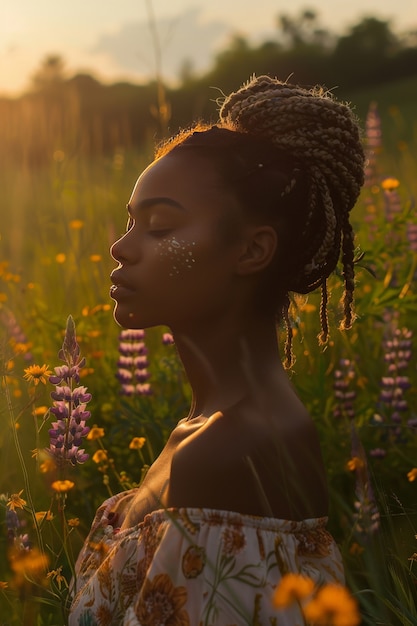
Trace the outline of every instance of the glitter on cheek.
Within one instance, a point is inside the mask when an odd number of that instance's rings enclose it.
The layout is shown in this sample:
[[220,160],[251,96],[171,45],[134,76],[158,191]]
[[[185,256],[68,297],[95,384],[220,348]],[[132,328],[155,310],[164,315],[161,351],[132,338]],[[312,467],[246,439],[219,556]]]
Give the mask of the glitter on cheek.
[[180,275],[184,272],[192,269],[196,261],[193,255],[192,248],[196,245],[195,241],[178,240],[174,237],[158,242],[156,249],[162,259],[167,259],[172,262],[169,274],[170,277]]

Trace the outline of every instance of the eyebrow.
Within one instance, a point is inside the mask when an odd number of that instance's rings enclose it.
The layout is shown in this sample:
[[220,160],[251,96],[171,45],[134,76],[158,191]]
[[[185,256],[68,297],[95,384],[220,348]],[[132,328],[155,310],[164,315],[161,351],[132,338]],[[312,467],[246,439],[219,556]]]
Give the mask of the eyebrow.
[[[135,209],[139,211],[144,210],[152,206],[159,204],[163,204],[171,206],[182,211],[186,210],[184,206],[171,198],[167,197],[154,197],[152,198],[145,199],[138,203]],[[132,212],[132,207],[129,202],[127,205],[127,209],[130,215]]]

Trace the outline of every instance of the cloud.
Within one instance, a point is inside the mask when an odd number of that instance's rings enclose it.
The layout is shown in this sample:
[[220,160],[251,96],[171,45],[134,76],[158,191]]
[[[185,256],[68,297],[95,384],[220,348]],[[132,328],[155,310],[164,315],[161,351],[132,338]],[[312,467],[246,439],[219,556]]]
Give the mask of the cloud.
[[[208,68],[215,52],[225,41],[225,36],[231,32],[231,25],[219,20],[206,22],[201,20],[201,8],[194,7],[187,10],[173,18],[160,18],[156,24],[160,45],[162,74],[169,79],[177,78],[184,62],[190,63],[193,70],[200,71]],[[122,73],[128,73],[140,77],[144,75],[151,76],[155,75],[156,65],[156,56],[150,26],[147,21],[139,21],[125,24],[115,33],[102,34],[93,48],[90,52],[94,53],[105,54],[111,61],[119,66]]]

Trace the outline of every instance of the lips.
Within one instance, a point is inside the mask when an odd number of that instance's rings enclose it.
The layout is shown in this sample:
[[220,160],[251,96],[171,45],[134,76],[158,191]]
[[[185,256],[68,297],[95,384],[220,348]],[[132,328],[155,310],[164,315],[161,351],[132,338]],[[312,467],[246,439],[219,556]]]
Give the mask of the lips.
[[121,289],[124,290],[133,291],[132,287],[129,284],[125,279],[124,277],[119,274],[117,270],[113,272],[112,273],[110,277],[113,284],[110,290],[110,293],[113,294],[117,291]]

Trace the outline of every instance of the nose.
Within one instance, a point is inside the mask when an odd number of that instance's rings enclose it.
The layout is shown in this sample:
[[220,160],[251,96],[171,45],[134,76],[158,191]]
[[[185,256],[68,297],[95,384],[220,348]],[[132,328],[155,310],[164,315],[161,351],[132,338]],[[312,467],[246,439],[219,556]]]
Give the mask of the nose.
[[110,253],[113,259],[118,262],[121,262],[126,259],[123,253],[123,241],[126,235],[124,235],[111,245],[110,249]]

